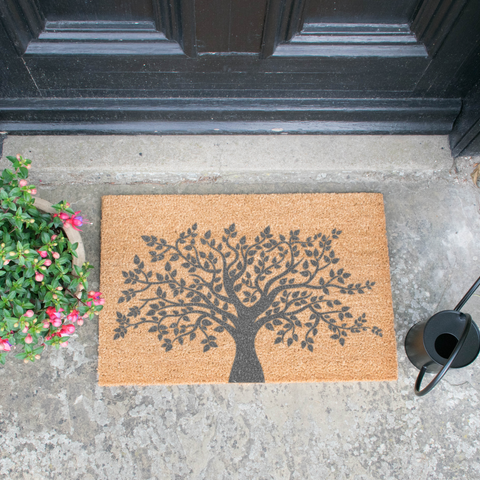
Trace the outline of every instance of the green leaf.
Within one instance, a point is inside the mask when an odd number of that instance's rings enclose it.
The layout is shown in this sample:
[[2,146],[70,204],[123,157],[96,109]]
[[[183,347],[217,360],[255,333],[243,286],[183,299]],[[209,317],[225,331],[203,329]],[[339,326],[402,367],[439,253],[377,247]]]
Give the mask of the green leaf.
[[34,276],[35,272],[34,268],[32,267],[28,267],[25,273],[25,278],[30,278]]
[[[80,280],[75,278],[69,282],[69,289],[73,292],[75,292],[80,282]],[[64,279],[69,277],[67,277],[65,275]]]
[[[8,183],[12,181],[14,177],[13,172],[8,169],[5,169],[2,174],[2,178]],[[10,158],[12,158],[11,156]]]
[[9,318],[5,318],[5,322],[6,320],[8,330],[12,330],[15,328],[14,325],[17,321],[17,319],[13,317],[7,317]]

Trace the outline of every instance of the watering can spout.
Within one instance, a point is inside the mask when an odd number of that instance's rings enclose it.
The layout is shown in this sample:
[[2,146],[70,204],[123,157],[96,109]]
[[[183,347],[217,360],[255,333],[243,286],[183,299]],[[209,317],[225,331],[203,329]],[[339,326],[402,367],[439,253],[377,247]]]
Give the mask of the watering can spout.
[[[420,371],[416,382],[414,391],[417,396],[423,396],[432,390],[440,381],[450,368],[461,368],[473,362],[480,352],[480,330],[469,314],[461,313],[462,308],[480,285],[480,276],[459,303],[454,310],[448,310],[437,313],[425,322],[416,323],[408,332],[405,339],[405,348],[408,358]],[[437,374],[427,387],[422,390],[421,385],[425,373],[433,373]]]

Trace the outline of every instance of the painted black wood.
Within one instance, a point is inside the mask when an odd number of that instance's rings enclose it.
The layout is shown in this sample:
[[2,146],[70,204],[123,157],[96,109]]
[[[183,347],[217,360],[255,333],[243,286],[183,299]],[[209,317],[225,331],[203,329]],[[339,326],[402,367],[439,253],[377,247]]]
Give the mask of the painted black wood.
[[22,55],[25,51],[30,41],[36,38],[43,29],[45,21],[44,17],[39,5],[38,0],[2,0],[0,3],[0,20],[4,30],[9,37],[16,50],[17,54]]
[[427,53],[423,44],[418,42],[407,24],[377,24],[373,25],[367,24],[310,24],[304,26],[303,30],[289,41],[278,46],[272,56],[297,57],[391,57],[397,58],[406,57],[417,57],[427,59]]
[[480,81],[466,97],[463,102],[462,110],[455,123],[452,131],[450,135],[450,144],[452,152],[454,156],[465,155],[476,155],[480,154]]
[[0,98],[10,98],[18,96],[20,92],[25,96],[30,97],[34,97],[41,94],[38,89],[28,70],[22,57],[17,54],[17,49],[19,45],[9,36],[6,29],[2,27],[3,23],[3,17],[0,17],[0,45]]
[[307,0],[305,12],[305,19],[307,23],[345,23],[396,24],[407,23],[410,19],[417,2],[416,0],[395,0],[393,3],[385,0],[358,0],[354,1],[348,0]]
[[246,1],[242,0],[195,0],[196,35],[198,44],[198,51],[205,54],[209,53],[242,52],[258,53],[261,45],[265,14],[267,6],[267,0]]
[[272,55],[280,43],[286,42],[290,41],[293,36],[300,32],[303,26],[303,18],[305,7],[305,0],[269,0],[267,5],[261,49],[261,57],[266,58]]
[[168,39],[177,41],[185,54],[190,57],[195,57],[197,54],[196,28],[194,4],[194,0],[153,0],[157,30],[163,31]]
[[[183,52],[180,46],[176,41],[168,40],[164,33],[157,31],[154,21],[53,21],[47,21],[44,30],[36,40],[31,41],[25,53],[25,58],[40,56],[64,56],[75,57],[79,55],[114,57],[121,55],[160,55],[164,56],[176,55],[183,56]],[[68,71],[65,76],[69,76]]]
[[82,99],[24,99],[0,101],[0,129],[13,133],[89,133],[94,134],[117,133],[167,133],[171,134],[204,133],[378,133],[385,134],[402,133],[445,134],[449,132],[460,108],[460,102],[456,100],[428,99],[277,99],[181,98],[159,99]]
[[52,21],[69,19],[71,21],[131,21],[133,22],[150,20],[154,14],[154,6],[157,2],[149,0],[135,0],[134,2],[126,0],[78,1],[72,2],[61,0],[41,0],[42,10],[47,18]]
[[[160,0],[76,2],[72,0],[0,0],[0,96],[0,124],[14,132],[79,132],[96,130],[106,132],[140,132],[202,133],[212,131],[212,120],[222,132],[272,132],[275,122],[283,122],[290,132],[447,133],[460,109],[461,99],[469,95],[480,74],[480,2],[476,0],[335,0],[261,0],[257,2],[242,0]],[[122,111],[113,113],[110,106],[114,99]],[[333,107],[344,101],[340,110]]]
[[175,95],[192,96],[192,91],[205,96],[222,96],[232,94],[243,96],[263,96],[263,91],[270,91],[274,95],[279,95],[278,91],[289,91],[289,96],[301,96],[304,91],[310,92],[310,96],[330,96],[329,91],[339,91],[341,96],[358,96],[357,92],[366,97],[385,96],[409,96],[420,78],[423,70],[428,63],[428,59],[422,56],[388,57],[379,56],[361,57],[324,56],[321,63],[313,62],[310,56],[288,58],[273,56],[263,62],[258,56],[245,54],[232,56],[204,55],[196,59],[187,58],[177,50],[177,54],[157,56],[149,55],[117,55],[114,60],[101,55],[78,56],[74,55],[25,55],[25,60],[43,96],[69,96],[152,96]]
[[[419,10],[419,14],[430,18],[430,22],[424,21],[426,30],[418,29],[418,36],[425,39],[425,45],[432,59],[425,71],[414,92],[414,94],[440,97],[449,96],[461,96],[462,92],[457,88],[458,74],[480,48],[480,2],[476,0],[425,0],[430,9],[426,11]],[[467,84],[462,87],[468,90],[477,82],[478,78],[475,73],[463,70],[463,81]],[[417,17],[413,24],[413,28],[416,33]]]
[[417,38],[424,43],[430,55],[434,56],[451,30],[457,18],[462,12],[469,0],[425,0],[419,4],[419,8],[414,15],[411,27]]

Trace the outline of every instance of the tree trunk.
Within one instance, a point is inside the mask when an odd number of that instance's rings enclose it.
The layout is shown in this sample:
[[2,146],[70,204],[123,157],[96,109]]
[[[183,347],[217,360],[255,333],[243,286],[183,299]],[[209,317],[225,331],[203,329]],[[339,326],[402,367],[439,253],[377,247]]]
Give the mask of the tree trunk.
[[264,383],[265,381],[262,367],[255,350],[255,333],[253,336],[250,331],[246,334],[242,334],[241,332],[237,332],[235,336],[233,337],[236,343],[236,353],[229,379],[229,383]]

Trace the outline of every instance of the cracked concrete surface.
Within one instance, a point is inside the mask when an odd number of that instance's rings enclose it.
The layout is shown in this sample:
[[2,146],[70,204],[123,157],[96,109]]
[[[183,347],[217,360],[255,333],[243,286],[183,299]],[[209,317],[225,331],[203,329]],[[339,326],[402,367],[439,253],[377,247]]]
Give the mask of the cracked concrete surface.
[[[94,223],[83,234],[88,260],[96,266],[90,284],[98,288],[100,234],[100,196],[114,194],[349,192],[382,192],[385,200],[399,366],[398,382],[261,385],[213,385],[130,387],[98,387],[97,382],[98,322],[86,323],[67,349],[48,351],[39,363],[27,365],[14,361],[0,368],[0,479],[227,479],[472,480],[480,478],[480,361],[462,369],[449,372],[440,385],[424,398],[414,397],[413,386],[418,371],[408,362],[402,344],[410,326],[441,310],[452,308],[480,274],[480,190],[474,187],[469,175],[477,158],[460,158],[454,168],[445,137],[316,137],[282,136],[266,137],[7,137],[2,155],[21,153],[35,161],[32,176],[39,186],[39,195],[51,201],[68,200]],[[473,297],[464,309],[480,324],[480,297]]]

